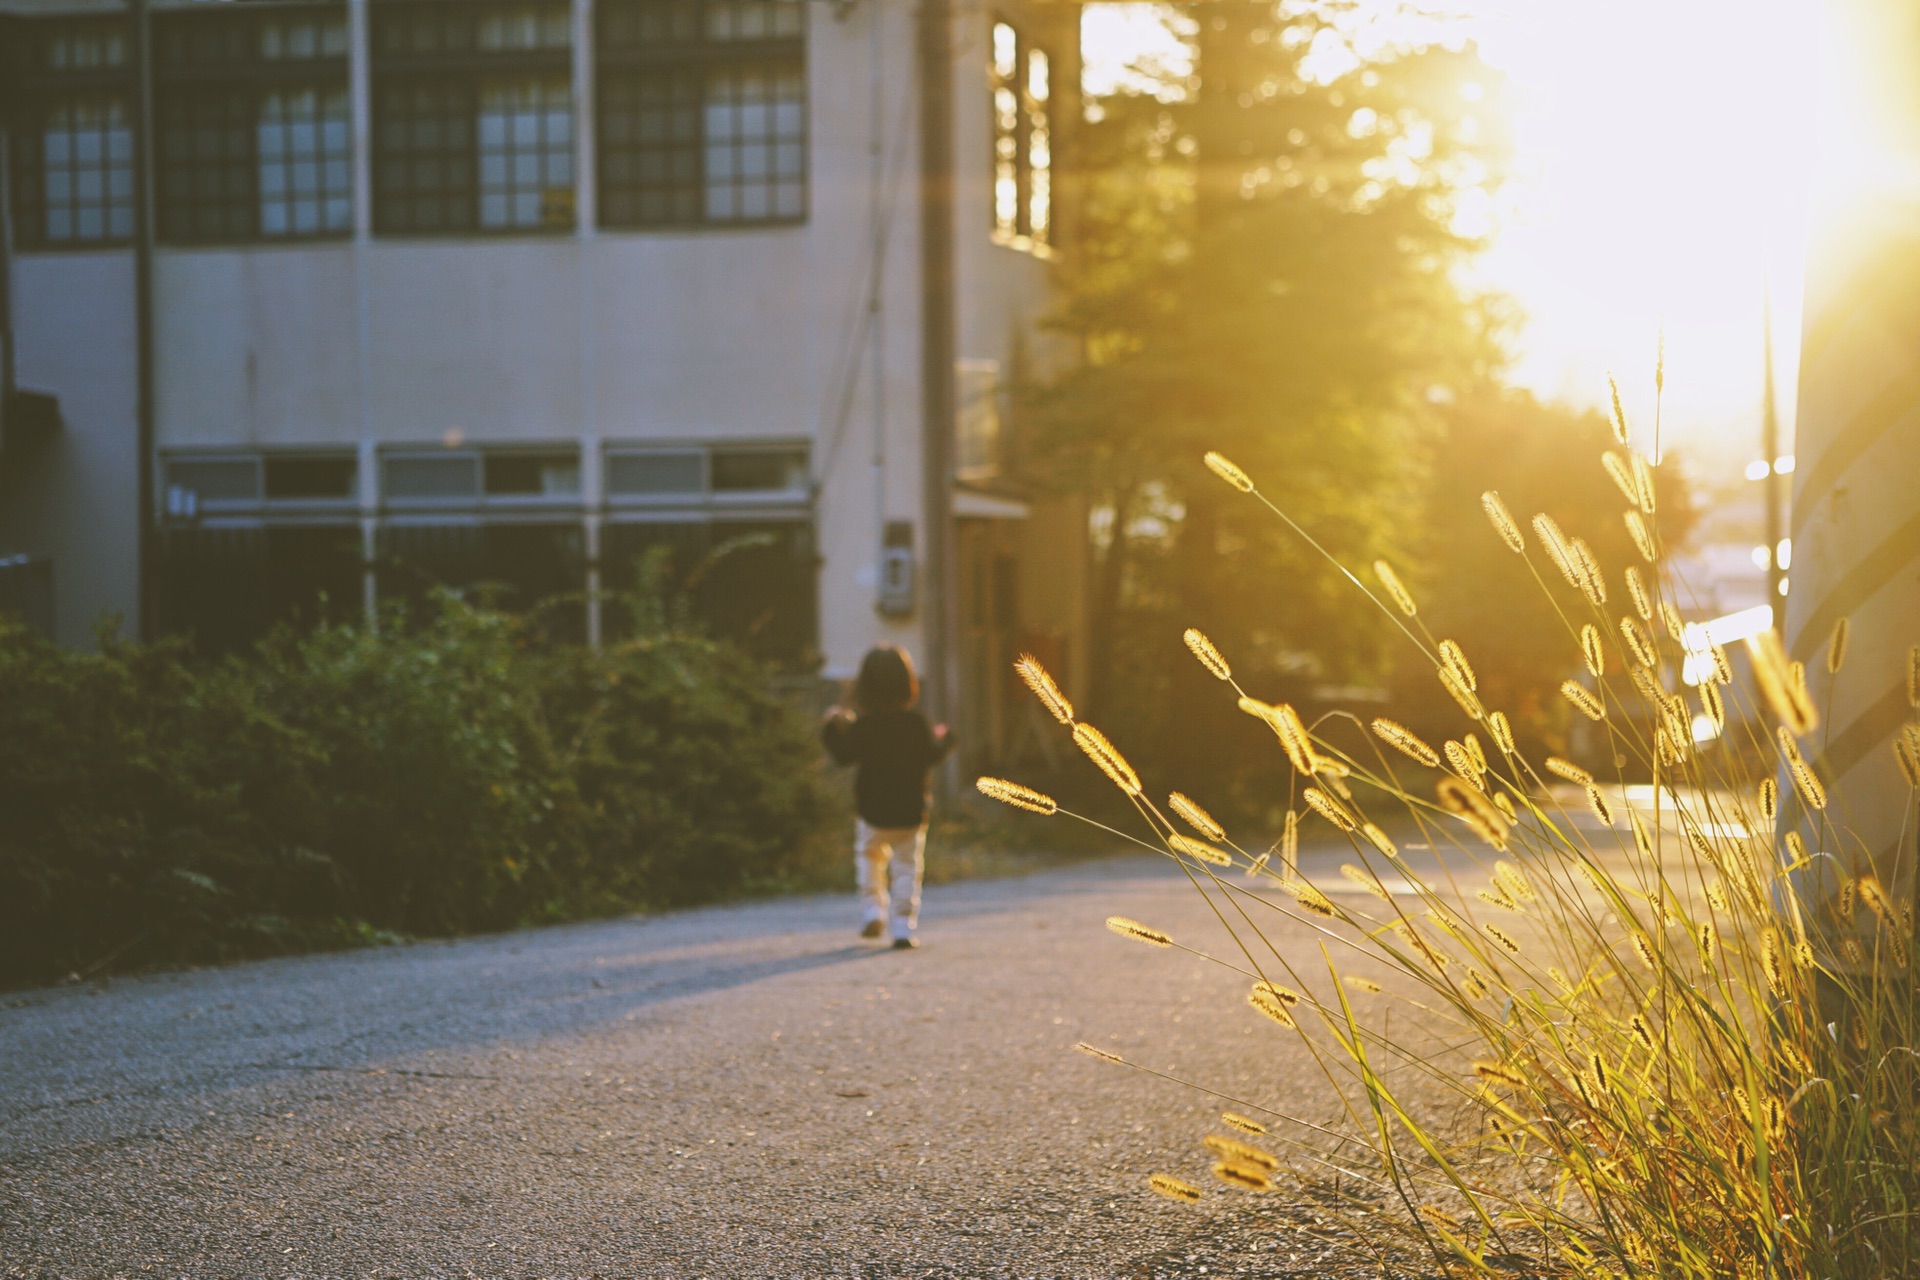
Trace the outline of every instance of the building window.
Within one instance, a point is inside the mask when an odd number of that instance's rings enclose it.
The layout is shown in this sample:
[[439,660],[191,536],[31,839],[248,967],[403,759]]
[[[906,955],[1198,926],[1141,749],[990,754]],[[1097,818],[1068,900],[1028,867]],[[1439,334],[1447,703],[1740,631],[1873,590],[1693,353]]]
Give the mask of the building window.
[[990,95],[993,129],[992,211],[994,240],[1024,248],[1048,246],[1052,237],[1052,100],[1051,61],[1045,52],[1032,46],[1010,23],[994,22],[991,40]]
[[803,220],[806,212],[806,123],[805,8],[801,0],[604,0],[598,7],[597,135],[600,223],[609,228],[712,224],[749,224]]
[[412,234],[571,229],[575,220],[574,128],[570,64],[570,7],[565,1],[524,4],[460,4],[421,0],[377,0],[373,11],[375,108],[374,217],[377,231]]
[[21,247],[62,247],[121,242],[131,238],[134,224],[134,167],[128,30],[120,18],[56,23],[21,23],[20,62],[7,64],[10,75],[16,66],[20,72],[13,142],[15,235]]
[[157,14],[155,22],[157,178],[156,199],[159,238],[172,243],[223,242],[348,234],[352,223],[350,118],[345,7],[339,3],[247,9],[230,6]]

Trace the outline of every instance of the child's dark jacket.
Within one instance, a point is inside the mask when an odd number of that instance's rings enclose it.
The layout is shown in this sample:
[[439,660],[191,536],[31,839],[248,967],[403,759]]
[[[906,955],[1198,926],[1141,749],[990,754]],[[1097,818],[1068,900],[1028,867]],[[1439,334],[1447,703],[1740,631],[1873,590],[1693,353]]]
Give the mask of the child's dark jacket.
[[875,828],[907,828],[919,826],[926,820],[932,767],[946,756],[952,745],[950,738],[935,734],[924,715],[911,709],[865,713],[854,719],[833,718],[822,729],[823,742],[834,760],[843,765],[857,765],[855,796],[858,816]]

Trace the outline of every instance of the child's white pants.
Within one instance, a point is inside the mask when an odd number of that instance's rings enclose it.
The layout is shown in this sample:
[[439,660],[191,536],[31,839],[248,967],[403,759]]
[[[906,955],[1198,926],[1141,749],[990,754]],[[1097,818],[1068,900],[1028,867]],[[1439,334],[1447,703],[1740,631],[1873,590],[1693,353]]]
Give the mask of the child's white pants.
[[898,828],[875,828],[863,821],[856,821],[855,859],[858,891],[862,901],[862,922],[890,919],[891,936],[896,939],[912,937],[917,926],[926,827]]

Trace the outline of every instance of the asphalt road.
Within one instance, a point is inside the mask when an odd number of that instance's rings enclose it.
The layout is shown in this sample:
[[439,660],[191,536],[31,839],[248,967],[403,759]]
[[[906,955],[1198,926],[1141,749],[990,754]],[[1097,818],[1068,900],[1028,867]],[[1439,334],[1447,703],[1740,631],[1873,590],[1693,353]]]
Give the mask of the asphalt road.
[[[1073,1051],[1084,1039],[1253,1102],[1331,1119],[1333,1106],[1294,1038],[1245,1006],[1246,980],[1191,956],[1120,939],[1103,927],[1108,914],[1134,916],[1203,949],[1225,946],[1224,930],[1174,865],[1144,855],[928,891],[921,952],[899,953],[856,940],[852,895],[784,900],[21,993],[0,1001],[0,1276],[320,1276],[973,1277],[1324,1276],[1365,1262],[1304,1233],[1309,1208],[1216,1185],[1199,1138],[1215,1126],[1219,1100]],[[1180,1206],[1147,1193],[1153,1171],[1169,1171],[1207,1188],[1200,1205]],[[1305,960],[1317,954],[1305,929],[1269,914],[1277,944]]]

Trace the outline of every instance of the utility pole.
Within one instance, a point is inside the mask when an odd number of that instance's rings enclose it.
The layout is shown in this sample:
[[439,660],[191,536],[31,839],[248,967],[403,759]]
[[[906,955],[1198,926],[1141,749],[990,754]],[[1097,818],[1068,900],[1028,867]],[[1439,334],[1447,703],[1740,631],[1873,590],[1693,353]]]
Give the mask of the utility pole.
[[137,529],[135,538],[137,607],[135,634],[145,641],[153,638],[157,629],[152,564],[157,536],[155,525],[155,441],[156,427],[153,274],[154,236],[154,112],[152,28],[149,0],[132,0],[134,95],[133,249],[136,362]]
[[[952,16],[951,0],[921,0],[919,14],[920,192],[921,196],[923,553],[920,604],[925,650],[923,689],[925,705],[933,718],[953,723],[958,712],[956,666],[952,500],[955,406],[956,317],[955,313]],[[941,772],[941,790],[950,796],[954,789],[955,765]]]

